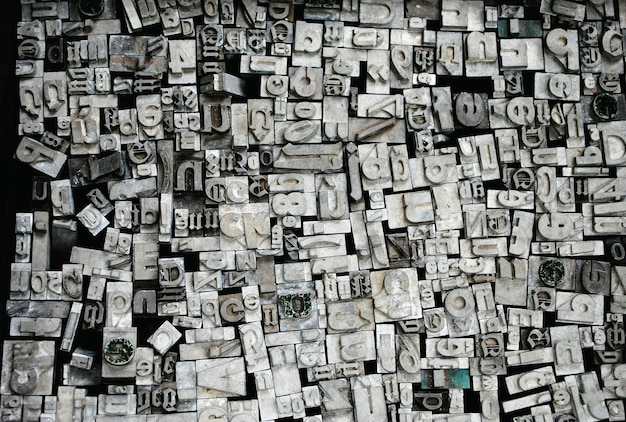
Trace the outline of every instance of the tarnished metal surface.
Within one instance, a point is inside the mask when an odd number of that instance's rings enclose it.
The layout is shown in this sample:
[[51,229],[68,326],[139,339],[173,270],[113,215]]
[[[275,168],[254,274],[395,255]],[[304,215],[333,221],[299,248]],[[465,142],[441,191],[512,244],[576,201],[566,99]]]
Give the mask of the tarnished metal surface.
[[338,0],[323,1],[209,0],[21,0],[21,20],[17,23],[16,136],[6,137],[24,174],[33,175],[32,204],[15,215],[15,248],[6,285],[7,338],[3,342],[0,400],[2,420],[83,421],[393,421],[624,421],[626,284],[626,101],[623,94],[626,3],[612,0],[544,0],[500,2],[485,0]]

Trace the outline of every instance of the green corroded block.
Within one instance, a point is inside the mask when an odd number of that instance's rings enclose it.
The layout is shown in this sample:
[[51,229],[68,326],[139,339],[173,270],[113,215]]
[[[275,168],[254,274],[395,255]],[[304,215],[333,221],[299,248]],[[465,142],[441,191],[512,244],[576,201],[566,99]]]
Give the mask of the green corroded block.
[[289,318],[305,318],[310,315],[312,307],[311,293],[296,293],[294,294],[279,295],[279,299],[283,304],[283,313],[282,317]]
[[546,261],[542,263],[539,269],[539,273],[540,279],[543,283],[549,286],[554,287],[560,285],[564,281],[565,275],[565,268],[562,262],[557,260],[552,259]]
[[511,20],[507,19],[500,19],[498,22],[498,36],[502,38],[513,37],[518,38],[538,38],[543,36],[541,20],[517,20],[519,33],[515,34],[510,33],[510,24]]
[[120,365],[124,365],[130,362],[134,355],[134,348],[130,341],[124,338],[116,338],[109,341],[104,348],[104,357],[106,361],[113,365],[119,366]]
[[436,369],[434,370],[422,370],[422,388],[447,388],[470,389],[470,378],[468,369]]

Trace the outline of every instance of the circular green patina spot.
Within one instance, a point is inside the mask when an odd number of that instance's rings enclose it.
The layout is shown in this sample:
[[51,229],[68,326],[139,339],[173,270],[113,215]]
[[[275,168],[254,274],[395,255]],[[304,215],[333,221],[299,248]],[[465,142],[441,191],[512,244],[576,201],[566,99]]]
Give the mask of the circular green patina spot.
[[106,361],[113,365],[119,366],[124,365],[130,362],[134,355],[134,347],[129,340],[122,338],[114,338],[105,345],[104,352],[104,357]]
[[552,259],[553,260],[548,260],[542,263],[539,269],[539,274],[541,281],[545,284],[549,286],[554,287],[561,284],[564,280],[565,276],[565,268],[561,261],[556,260]]

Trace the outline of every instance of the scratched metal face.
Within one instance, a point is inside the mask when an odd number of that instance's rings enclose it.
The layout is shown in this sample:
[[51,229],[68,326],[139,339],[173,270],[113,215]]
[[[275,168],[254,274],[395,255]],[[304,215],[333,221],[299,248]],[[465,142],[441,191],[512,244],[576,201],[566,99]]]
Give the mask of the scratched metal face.
[[32,180],[32,204],[15,215],[14,248],[6,294],[7,338],[3,340],[0,403],[3,420],[168,421],[450,421],[625,421],[626,272],[626,100],[623,94],[626,2],[610,0],[535,0],[508,4],[487,0],[20,0],[21,18],[17,23],[16,136],[8,138],[24,179]]

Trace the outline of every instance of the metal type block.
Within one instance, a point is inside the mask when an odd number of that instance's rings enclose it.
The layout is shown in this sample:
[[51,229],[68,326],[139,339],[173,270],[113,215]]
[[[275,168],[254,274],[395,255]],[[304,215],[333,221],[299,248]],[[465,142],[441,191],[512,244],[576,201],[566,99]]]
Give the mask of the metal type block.
[[323,25],[296,20],[293,48],[292,61],[293,66],[302,66],[321,67],[321,53],[323,37]]
[[489,283],[483,283],[479,284],[473,284],[472,289],[475,297],[477,309],[477,317],[481,320],[496,318],[496,304],[494,298],[492,287]]
[[554,371],[551,365],[516,375],[512,375],[505,378],[507,388],[510,394],[514,394],[539,388],[552,384],[556,382]]
[[583,325],[601,325],[604,307],[602,296],[593,294],[581,294],[559,291],[557,291],[556,298],[557,321],[562,322],[574,322]]
[[241,342],[237,339],[233,339],[229,340],[218,340],[206,342],[198,342],[191,344],[180,344],[180,360],[194,360],[210,358],[232,357],[241,356]]
[[243,358],[221,358],[217,359],[196,360],[196,367],[197,396],[199,399],[221,397],[229,397],[244,396],[246,393],[246,386],[245,367]]
[[359,300],[344,302],[334,302],[326,304],[326,313],[328,321],[328,333],[350,332],[358,330],[374,329],[372,300],[366,299],[361,299]]
[[299,259],[306,259],[337,256],[346,254],[345,236],[341,235],[320,235],[316,236],[306,236],[298,238],[298,243],[300,248],[299,255]]
[[374,331],[359,331],[361,332],[338,334],[331,334],[327,335],[327,355],[329,363],[364,361],[375,359],[376,354],[374,345],[375,341],[374,335]]
[[342,379],[335,380],[330,380],[320,381],[319,386],[322,397],[321,411],[324,418],[330,417],[331,418],[341,417],[346,418],[352,418],[352,412],[353,406],[351,402],[349,393],[350,389],[350,384],[348,380]]
[[290,67],[289,71],[290,87],[289,98],[298,99],[321,100],[323,95],[323,73],[322,69],[311,67],[302,66],[300,67]]
[[133,287],[131,282],[107,282],[106,296],[107,307],[106,305],[107,312],[106,325],[110,327],[122,327],[127,328],[132,326],[132,305]]
[[512,99],[494,99],[488,101],[489,118],[490,126],[495,129],[506,128],[513,128],[523,126],[529,126],[534,123],[536,116],[536,109],[532,97],[517,97]]
[[162,355],[163,355],[183,336],[169,321],[165,321],[148,339],[147,342],[152,345],[155,350]]
[[374,299],[375,317],[377,322],[383,322],[401,319],[402,320],[418,318],[422,316],[422,312],[417,283],[417,274],[413,271],[406,269],[398,269],[382,272],[371,272],[370,277],[372,288],[372,295]]
[[[400,96],[383,96],[387,99],[382,102],[374,104],[366,110],[358,109],[360,114],[368,115],[371,111],[372,115],[384,118],[384,120],[375,118],[348,118],[348,138],[354,142],[378,142],[382,144],[398,144],[404,137],[405,126],[404,122],[400,119],[393,117],[397,109],[398,115],[403,116],[404,110],[399,104],[397,100]],[[360,94],[360,96],[365,95],[374,97],[374,94]]]
[[[380,118],[396,118],[400,119],[404,117],[404,97],[400,95],[385,95],[385,93],[377,93],[373,92],[371,93],[358,95],[357,117]],[[365,135],[359,135],[354,136],[356,140],[362,140],[366,139]]]
[[252,55],[250,56],[245,55],[241,57],[240,73],[263,74],[287,75],[287,57],[261,56]]
[[451,337],[458,337],[466,335],[477,334],[479,330],[478,320],[475,311],[475,301],[470,288],[458,288],[449,291],[445,294],[444,303],[446,314],[447,326]]
[[458,180],[456,168],[456,158],[454,154],[443,154],[439,155],[435,155],[408,159],[411,171],[411,177],[414,188],[425,187],[444,183],[455,182]]
[[63,264],[61,276],[61,297],[63,300],[76,301],[82,299],[83,287],[83,267],[79,264]]
[[466,46],[465,67],[465,74],[467,77],[482,76],[493,76],[498,74],[498,57],[496,37],[496,33],[486,32],[472,32],[465,36],[464,42]]
[[560,28],[556,28],[546,33],[545,40],[545,48],[544,52],[545,68],[546,72],[554,73],[563,72],[574,72],[580,69],[578,49],[578,39],[576,31],[572,30],[567,30]]
[[266,346],[271,347],[285,345],[291,345],[296,344],[303,343],[303,330],[294,330],[288,331],[274,333],[270,333],[266,335]]
[[38,301],[36,302],[28,300],[7,300],[6,312],[9,317],[42,318],[65,318],[69,315],[70,305],[68,302],[56,301],[50,300],[42,302]]
[[372,262],[365,224],[364,216],[362,212],[350,212],[350,218],[353,234],[353,238],[358,257],[359,263],[357,266],[362,269],[372,268]]
[[185,277],[185,273],[184,260],[181,258],[158,258],[158,279],[160,288],[179,287],[184,283]]
[[360,69],[359,62],[367,62],[367,51],[354,48],[344,48],[324,47],[323,52],[323,56],[325,59],[325,67],[324,65],[325,74],[330,75],[336,75],[354,77],[360,77]]
[[565,101],[580,101],[580,92],[579,88],[580,84],[580,76],[576,75],[570,75],[559,73],[551,74],[535,73],[535,98],[540,99],[547,99]]
[[239,326],[239,329],[247,365],[246,366],[246,371],[252,373],[270,368],[268,356],[264,341],[262,329],[259,322],[249,323]]
[[136,386],[153,385],[155,376],[154,372],[155,368],[155,358],[153,349],[148,347],[138,347],[136,351]]
[[[355,420],[360,421],[387,421],[387,411],[385,403],[385,397],[382,378],[378,373],[371,375],[367,375],[351,378],[350,383],[353,395]],[[369,404],[367,407],[358,405],[367,399]]]
[[33,220],[33,213],[16,213],[15,230],[15,254],[14,261],[17,263],[27,263],[31,261],[32,230]]
[[433,201],[433,207],[435,211],[435,220],[436,228],[441,231],[460,229],[463,227],[462,211],[458,194],[457,185],[452,183],[437,186],[433,186],[431,190]]
[[436,70],[438,75],[463,76],[463,41],[462,34],[458,32],[440,32],[437,37],[437,46],[436,51],[437,55],[436,62]]
[[109,328],[105,327],[103,331],[103,339],[102,354],[104,358],[102,364],[102,376],[106,378],[127,378],[135,375],[135,367],[132,363],[135,357],[135,353],[137,342],[137,327],[125,328]]
[[132,199],[149,197],[153,197],[157,190],[157,183],[155,177],[150,177],[143,179],[126,179],[121,181],[108,183],[109,197],[111,200]]
[[359,21],[367,26],[393,28],[402,28],[404,15],[403,4],[401,1],[396,0],[389,2],[383,2],[375,0],[365,0],[359,6]]
[[489,189],[487,192],[487,208],[504,208],[517,209],[530,210],[534,209],[535,197],[535,193],[531,191],[505,190],[499,190]]
[[542,0],[540,9],[541,13],[557,16],[566,20],[570,20],[583,21],[585,14],[585,6],[568,0]]
[[211,291],[207,292],[200,292],[201,307],[201,311],[203,322],[203,327],[208,328],[221,326],[221,319],[219,310],[220,306],[217,291]]
[[[390,54],[391,69],[390,76],[390,87],[396,89],[404,89],[411,88],[412,83],[411,78],[413,74],[414,64],[414,54],[413,47],[409,45],[395,45],[391,47]],[[394,33],[392,29],[392,40],[394,36]]]
[[441,8],[442,30],[477,31],[484,31],[484,3],[481,1],[442,0]]
[[[157,316],[179,316],[188,314],[187,307],[187,302],[178,300],[180,294],[178,289],[163,289],[160,293],[162,301],[157,303]],[[171,294],[173,297],[167,295]]]
[[502,406],[505,413],[509,413],[513,411],[530,407],[540,404],[550,402],[551,400],[551,394],[548,392],[541,392],[527,395],[517,399],[513,399],[502,403]]
[[558,256],[566,257],[585,256],[603,256],[605,252],[604,249],[604,245],[602,241],[567,241],[565,242],[556,242],[557,252]]
[[133,241],[133,260],[134,276],[135,280],[145,280],[156,279],[158,275],[157,256],[158,258],[158,247],[155,236],[151,235],[135,235]]
[[17,341],[5,340],[3,346],[3,359],[2,382],[0,386],[3,395],[15,394],[24,395],[50,395],[52,391],[53,370],[55,354],[54,349],[54,342],[46,341],[35,342],[31,341]]
[[170,40],[168,43],[169,56],[168,69],[168,81],[172,84],[190,84],[194,83],[196,78],[195,71],[196,54],[195,43],[191,40]]
[[15,158],[24,163],[29,165],[33,168],[51,177],[57,177],[68,158],[66,155],[53,149],[49,148],[33,139],[29,137],[24,136],[19,144],[15,153]]
[[544,70],[544,59],[541,40],[533,38],[514,38],[510,39],[500,39],[500,54],[503,70]]
[[281,330],[289,330],[307,328],[317,328],[318,324],[318,316],[317,311],[318,303],[313,290],[313,283],[309,282],[300,282],[296,283],[282,284],[277,286],[278,302],[278,312],[280,319],[280,326]]
[[185,339],[187,343],[203,342],[216,341],[223,341],[233,340],[235,337],[235,327],[217,327],[215,328],[211,328],[193,329],[185,331]]
[[84,209],[79,212],[76,216],[83,226],[89,230],[91,234],[95,236],[107,227],[110,223],[102,213],[92,204],[88,204]]
[[81,312],[83,307],[83,303],[74,302],[72,305],[67,323],[66,323],[64,335],[61,343],[60,350],[64,351],[69,352],[72,348],[80,319]]
[[[366,49],[385,50],[389,50],[389,30],[387,29],[348,27],[344,27],[344,38],[343,43],[346,48]],[[344,0],[347,1],[355,1],[353,0]]]
[[278,418],[278,410],[274,388],[274,381],[272,377],[271,371],[267,370],[268,371],[262,371],[255,373],[255,382],[258,394],[259,415],[264,419]]
[[426,339],[426,357],[430,358],[447,357],[474,357],[474,341],[471,339]]
[[551,341],[553,345],[555,354],[555,371],[556,375],[570,375],[584,372],[584,367],[582,351],[578,331],[578,327],[574,326],[564,326],[560,327],[550,327]]
[[62,327],[60,318],[27,318],[19,317],[10,319],[10,335],[18,337],[29,337],[33,336],[38,337],[60,337]]
[[367,57],[367,68],[366,91],[370,94],[389,94],[390,86],[390,54],[388,51],[376,50],[369,50]]
[[310,343],[296,343],[296,349],[297,363],[299,368],[310,368],[327,364],[326,351],[323,342],[312,342]]
[[116,416],[131,415],[136,414],[136,394],[100,394],[98,397],[98,413],[102,415]]
[[292,394],[296,394],[301,391],[301,386],[299,376],[297,370],[297,361],[295,351],[295,346],[290,345],[278,346],[269,348],[268,351],[271,363],[271,372],[274,379],[281,380],[280,383],[274,385],[274,391],[277,396],[282,396]]

